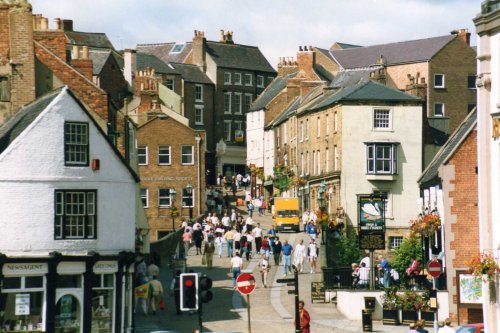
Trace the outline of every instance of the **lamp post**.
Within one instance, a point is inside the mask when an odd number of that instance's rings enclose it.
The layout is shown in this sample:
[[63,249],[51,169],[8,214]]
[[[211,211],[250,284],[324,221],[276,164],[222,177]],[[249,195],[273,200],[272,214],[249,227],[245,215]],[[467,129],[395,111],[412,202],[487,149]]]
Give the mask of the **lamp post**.
[[193,216],[193,203],[194,205],[192,194],[193,190],[193,186],[192,185],[188,183],[185,188],[187,193],[191,198],[191,202],[188,207],[189,207],[189,216],[190,222],[192,222]]
[[325,224],[323,220],[324,208],[324,197],[326,186],[326,181],[325,183],[324,179],[320,185],[318,192],[318,201],[320,206],[321,218],[321,244],[324,245],[325,243],[325,235],[324,237],[325,229]]
[[177,216],[176,211],[175,205],[176,191],[173,187],[172,189],[170,189],[171,204],[171,208],[172,226],[172,230],[175,231],[175,217]]

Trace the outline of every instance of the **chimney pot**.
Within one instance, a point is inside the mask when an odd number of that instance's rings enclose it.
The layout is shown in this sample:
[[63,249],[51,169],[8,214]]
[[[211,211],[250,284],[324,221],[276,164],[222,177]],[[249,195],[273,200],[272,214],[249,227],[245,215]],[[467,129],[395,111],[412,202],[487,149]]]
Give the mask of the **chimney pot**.
[[299,51],[303,51],[303,50],[302,46],[299,46]]
[[48,19],[44,17],[42,17],[41,20],[40,25],[40,29],[43,30],[48,30]]
[[80,47],[76,45],[73,45],[72,50],[72,59],[76,59],[74,60],[81,58],[79,57]]
[[84,59],[88,60],[89,58],[89,50],[88,46],[82,46],[82,59]]
[[55,18],[54,20],[55,28],[53,29],[57,30],[60,30],[61,28],[61,19],[59,18]]

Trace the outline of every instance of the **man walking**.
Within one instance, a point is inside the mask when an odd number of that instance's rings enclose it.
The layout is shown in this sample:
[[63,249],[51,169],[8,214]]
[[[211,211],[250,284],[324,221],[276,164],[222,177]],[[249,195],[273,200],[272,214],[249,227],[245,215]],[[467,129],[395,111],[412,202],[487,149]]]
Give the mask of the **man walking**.
[[304,307],[304,301],[300,300],[298,304],[299,308],[300,322],[301,332],[304,333],[310,333],[310,320],[311,320],[310,316],[308,312]]
[[257,223],[257,225],[252,231],[253,236],[255,241],[256,253],[260,253],[262,240],[262,233],[263,231],[260,225],[260,223]]
[[273,245],[273,254],[275,265],[278,266],[280,262],[280,258],[282,247],[282,245],[279,239],[279,237],[275,237],[275,239]]
[[282,249],[281,249],[283,257],[284,276],[286,276],[289,272],[293,271],[291,269],[291,255],[293,251],[293,249],[292,245],[288,243],[288,240],[285,240],[284,244],[282,245]]

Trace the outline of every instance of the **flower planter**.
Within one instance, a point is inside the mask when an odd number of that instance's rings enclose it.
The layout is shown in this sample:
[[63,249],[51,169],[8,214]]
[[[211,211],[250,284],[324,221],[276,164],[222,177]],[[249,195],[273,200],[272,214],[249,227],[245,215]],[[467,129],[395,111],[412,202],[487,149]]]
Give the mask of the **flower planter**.
[[425,326],[430,327],[434,326],[433,325],[434,319],[434,312],[432,311],[427,311],[421,310],[420,314],[420,318],[421,320],[425,320]]
[[383,324],[386,325],[400,325],[399,314],[399,310],[397,309],[390,310],[388,309],[383,309]]
[[402,323],[404,324],[408,324],[415,323],[418,319],[418,312],[415,310],[402,310]]

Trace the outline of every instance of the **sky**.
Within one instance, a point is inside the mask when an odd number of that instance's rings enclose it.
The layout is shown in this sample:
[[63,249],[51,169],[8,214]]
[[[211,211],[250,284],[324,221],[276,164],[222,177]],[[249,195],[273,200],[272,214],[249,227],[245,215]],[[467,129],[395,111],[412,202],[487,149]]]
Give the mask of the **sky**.
[[476,45],[475,30],[472,20],[480,11],[481,0],[205,0],[29,0],[33,7],[33,13],[40,14],[49,19],[49,28],[53,28],[53,18],[72,19],[75,31],[98,32],[106,33],[116,49],[133,48],[138,44],[191,41],[195,30],[204,31],[207,40],[218,41],[221,29],[232,31],[234,43],[257,46],[276,69],[279,57],[295,57],[300,45],[308,45],[327,49],[335,42],[340,42],[365,46],[446,35],[459,28],[468,28],[472,34],[471,44]]

